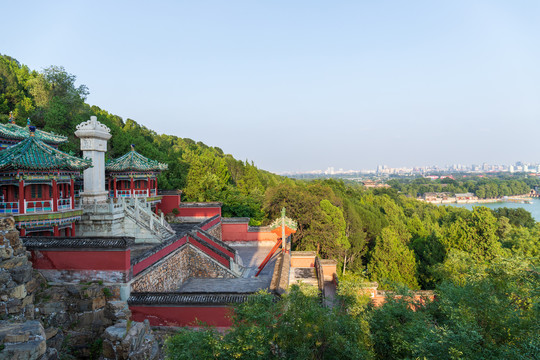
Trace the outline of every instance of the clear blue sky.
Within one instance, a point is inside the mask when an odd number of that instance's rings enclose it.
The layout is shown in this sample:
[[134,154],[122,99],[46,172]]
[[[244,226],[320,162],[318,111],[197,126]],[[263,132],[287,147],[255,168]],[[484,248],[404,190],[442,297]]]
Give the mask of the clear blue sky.
[[324,169],[329,166],[348,169],[374,168],[379,163],[394,167],[433,164],[512,163],[518,160],[540,162],[537,137],[540,121],[540,1],[468,1],[313,1],[200,1],[13,1],[2,4],[0,51],[39,71],[50,65],[62,65],[91,91],[87,101],[126,119],[131,118],[155,131],[186,137],[220,148],[238,158],[252,160],[260,167],[272,171]]

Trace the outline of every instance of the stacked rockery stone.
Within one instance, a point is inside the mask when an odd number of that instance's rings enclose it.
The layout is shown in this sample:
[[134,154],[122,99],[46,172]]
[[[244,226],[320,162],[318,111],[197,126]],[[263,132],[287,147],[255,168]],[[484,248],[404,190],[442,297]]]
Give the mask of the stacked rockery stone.
[[38,321],[34,321],[34,297],[40,283],[36,273],[34,274],[31,263],[28,259],[28,254],[21,242],[13,218],[0,218],[0,359],[48,359],[46,344],[46,335],[42,324]]
[[126,302],[118,301],[119,289],[98,283],[88,283],[86,284],[79,284],[47,286],[38,293],[35,305],[35,317],[41,321],[45,329],[48,347],[57,349],[60,354],[70,354],[78,358],[93,358],[100,352],[101,344],[101,336],[106,328],[120,319],[127,319],[131,315]]
[[34,294],[39,284],[37,277],[33,276],[32,264],[28,259],[28,255],[19,238],[19,232],[15,229],[13,218],[0,218],[0,317],[21,320],[30,320],[34,318],[34,308],[33,306]]
[[[153,359],[158,352],[157,345],[148,324],[131,322],[127,326],[131,313],[126,302],[119,300],[119,287],[96,282],[81,284],[56,284],[51,286],[33,269],[27,252],[20,239],[12,218],[0,218],[0,360],[28,360],[85,359],[98,358],[105,349],[108,354],[119,353],[112,358],[120,359],[125,358],[123,354],[130,354],[130,359]],[[122,327],[126,336],[119,340],[110,335],[118,333]]]

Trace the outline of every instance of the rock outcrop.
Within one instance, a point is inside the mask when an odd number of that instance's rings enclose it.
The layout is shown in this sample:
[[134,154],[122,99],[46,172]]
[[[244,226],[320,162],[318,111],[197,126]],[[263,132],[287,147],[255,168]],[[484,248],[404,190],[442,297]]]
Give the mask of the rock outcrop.
[[28,258],[28,254],[20,240],[18,231],[15,228],[13,218],[0,218],[0,319],[7,319],[23,321],[34,319],[34,308],[33,303],[35,293],[39,286],[40,281],[38,275],[33,272],[32,265]]
[[41,322],[34,320],[23,322],[18,322],[14,323],[7,321],[0,321],[0,342],[3,348],[0,352],[0,360],[26,360],[49,359],[49,357],[43,357],[47,350],[45,332]]
[[104,284],[100,281],[79,284],[48,284],[38,272],[33,270],[28,254],[20,239],[12,218],[0,218],[0,360],[21,360],[96,359],[105,356],[105,359],[157,359],[159,355],[159,348],[148,322],[138,323],[129,321],[131,314],[126,301],[120,301],[120,291],[118,286]]
[[159,347],[150,327],[148,320],[141,322],[134,322],[122,320],[114,325],[106,329],[103,336],[103,360],[155,360],[159,358]]

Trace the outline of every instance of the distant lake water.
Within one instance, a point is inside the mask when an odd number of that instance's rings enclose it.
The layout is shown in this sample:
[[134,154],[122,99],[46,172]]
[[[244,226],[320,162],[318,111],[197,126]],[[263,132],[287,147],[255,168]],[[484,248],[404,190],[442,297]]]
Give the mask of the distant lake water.
[[470,210],[475,206],[483,206],[487,207],[491,209],[495,209],[503,207],[512,208],[522,208],[530,212],[532,216],[537,222],[540,221],[540,199],[535,198],[532,200],[532,204],[527,204],[511,202],[507,202],[487,203],[484,204],[480,203],[456,204],[443,204],[446,206],[450,206],[461,207],[466,208]]

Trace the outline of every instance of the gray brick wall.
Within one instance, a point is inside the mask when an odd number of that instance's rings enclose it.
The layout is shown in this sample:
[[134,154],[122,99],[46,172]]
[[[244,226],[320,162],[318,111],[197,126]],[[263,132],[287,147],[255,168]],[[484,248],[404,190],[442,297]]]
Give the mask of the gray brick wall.
[[178,250],[172,255],[152,267],[137,277],[132,284],[132,292],[160,292],[173,291],[179,288],[182,283],[190,277],[201,278],[234,278],[231,274],[222,267],[210,260],[204,255],[190,246],[189,244]]
[[216,238],[220,240],[222,240],[222,229],[221,222],[220,222],[213,227],[207,230],[208,233]]

